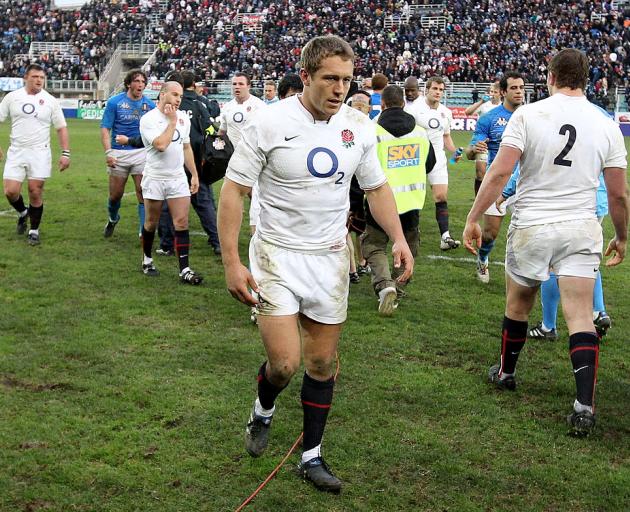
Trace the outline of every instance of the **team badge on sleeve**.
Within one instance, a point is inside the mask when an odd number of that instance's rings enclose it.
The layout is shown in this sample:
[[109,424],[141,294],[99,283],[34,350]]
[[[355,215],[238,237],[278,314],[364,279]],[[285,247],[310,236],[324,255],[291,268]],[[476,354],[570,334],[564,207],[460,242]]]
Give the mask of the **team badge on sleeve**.
[[347,129],[344,129],[341,133],[342,143],[345,148],[349,148],[353,146],[354,144],[354,135],[352,131]]

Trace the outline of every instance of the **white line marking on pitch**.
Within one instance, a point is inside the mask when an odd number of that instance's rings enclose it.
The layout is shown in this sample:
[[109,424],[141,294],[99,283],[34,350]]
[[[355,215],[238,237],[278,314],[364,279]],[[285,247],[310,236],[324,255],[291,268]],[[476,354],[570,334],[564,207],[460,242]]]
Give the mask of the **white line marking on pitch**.
[[[465,262],[476,263],[477,259],[470,257],[453,257],[441,255],[427,255],[426,258],[434,260],[442,260],[460,262]],[[505,263],[502,261],[491,261],[490,264],[501,266],[505,267]]]

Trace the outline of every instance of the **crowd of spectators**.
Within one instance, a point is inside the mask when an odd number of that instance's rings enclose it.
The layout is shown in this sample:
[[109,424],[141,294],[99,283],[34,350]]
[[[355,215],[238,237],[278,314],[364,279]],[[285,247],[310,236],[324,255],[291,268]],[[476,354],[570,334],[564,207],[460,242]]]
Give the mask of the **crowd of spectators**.
[[133,6],[125,3],[116,3],[109,0],[93,0],[79,9],[73,10],[51,9],[49,1],[0,0],[0,32],[2,39],[0,50],[0,76],[22,76],[30,60],[27,56],[32,42],[60,42],[69,44],[69,50],[51,50],[39,55],[34,59],[45,67],[49,78],[56,79],[85,80],[97,80],[100,71],[116,42],[121,39],[140,40],[148,9],[143,9],[138,5]]
[[[26,52],[31,41],[64,41],[74,44],[74,58],[49,54],[47,65],[55,78],[94,79],[115,41],[121,37],[160,45],[149,73],[158,77],[173,69],[193,68],[207,79],[225,79],[236,70],[245,71],[255,79],[277,78],[296,68],[301,47],[313,36],[329,33],[339,34],[354,45],[357,55],[356,76],[369,76],[380,71],[396,82],[414,74],[422,80],[437,74],[459,82],[490,82],[507,70],[518,70],[526,76],[528,82],[545,83],[546,63],[555,49],[572,46],[584,50],[591,59],[590,96],[605,97],[610,89],[630,76],[630,12],[614,10],[610,3],[585,1],[557,2],[550,0],[446,0],[444,10],[433,14],[445,16],[446,26],[422,26],[419,14],[411,15],[408,23],[385,28],[387,17],[393,13],[409,13],[407,2],[364,0],[223,0],[118,1],[93,0],[79,10],[61,11],[48,9],[44,1],[0,0],[3,46],[0,52],[0,75],[19,75],[24,65],[11,56]],[[258,33],[250,30],[253,19],[238,23],[236,14],[254,12],[262,14]],[[159,22],[149,26],[149,13],[157,14]]]

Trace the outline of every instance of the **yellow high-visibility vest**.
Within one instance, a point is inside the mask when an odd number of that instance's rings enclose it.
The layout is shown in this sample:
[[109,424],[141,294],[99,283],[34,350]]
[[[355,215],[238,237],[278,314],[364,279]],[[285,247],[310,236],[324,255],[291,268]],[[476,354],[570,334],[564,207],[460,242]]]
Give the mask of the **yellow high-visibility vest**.
[[377,151],[379,161],[394,195],[398,213],[402,214],[412,210],[422,209],[425,200],[426,190],[426,163],[430,145],[425,129],[417,125],[413,131],[401,137],[395,137],[377,124]]

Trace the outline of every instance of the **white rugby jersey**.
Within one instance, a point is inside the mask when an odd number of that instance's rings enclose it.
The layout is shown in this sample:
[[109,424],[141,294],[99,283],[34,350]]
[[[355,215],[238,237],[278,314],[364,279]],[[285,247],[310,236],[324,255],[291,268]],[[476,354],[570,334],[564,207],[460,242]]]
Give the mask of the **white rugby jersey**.
[[61,107],[56,99],[45,90],[33,95],[26,92],[24,87],[7,94],[0,103],[0,122],[4,122],[9,117],[12,123],[10,138],[10,145],[18,147],[44,147],[50,145],[50,128],[51,124],[57,129],[65,127],[66,123]]
[[183,144],[190,143],[190,121],[188,116],[184,111],[177,110],[177,125],[173,135],[172,141],[163,152],[159,151],[152,146],[152,142],[165,131],[168,125],[168,118],[159,109],[155,108],[140,118],[140,132],[144,144],[147,149],[147,155],[143,175],[154,179],[163,180],[176,178],[185,175],[184,166],[184,149]]
[[226,103],[221,110],[220,121],[220,130],[224,130],[235,148],[241,139],[243,127],[258,109],[267,105],[255,95],[251,95],[248,99],[242,103],[238,103],[235,98]]
[[484,103],[475,111],[475,115],[476,114],[480,117],[488,112],[501,105],[501,102],[495,104],[490,100]]
[[549,98],[518,108],[511,117],[504,132],[501,145],[514,147],[522,151],[512,224],[519,227],[596,217],[596,194],[602,170],[607,167],[626,168],[626,151],[622,134],[618,126],[604,111],[592,104],[583,96],[575,97],[557,93]]
[[268,106],[244,126],[242,143],[235,150],[228,167],[226,177],[239,184],[251,187],[257,182],[261,210],[256,234],[265,241],[288,249],[314,253],[341,250],[346,248],[346,222],[349,209],[349,189],[352,176],[356,173],[360,186],[368,191],[387,183],[377,157],[375,125],[364,114],[345,105],[327,122],[316,122],[300,101],[301,96],[297,95]]
[[425,97],[422,101],[415,101],[413,105],[405,109],[409,113],[416,119],[416,123],[427,130],[427,134],[435,152],[437,163],[446,163],[446,157],[444,151],[444,141],[443,136],[450,134],[450,128],[453,121],[452,111],[447,107],[440,103],[436,109],[432,109],[427,103]]

